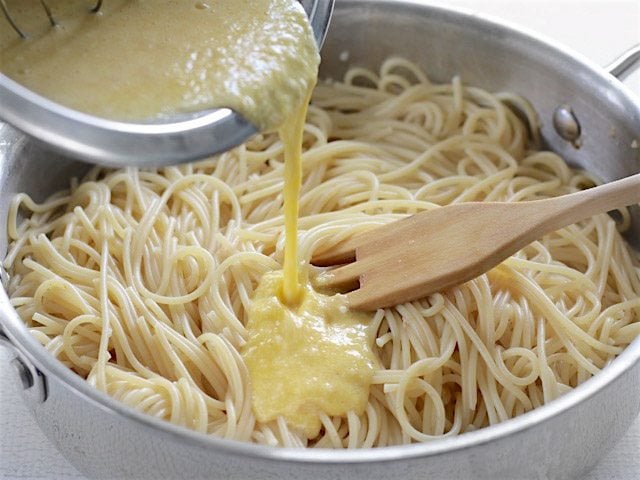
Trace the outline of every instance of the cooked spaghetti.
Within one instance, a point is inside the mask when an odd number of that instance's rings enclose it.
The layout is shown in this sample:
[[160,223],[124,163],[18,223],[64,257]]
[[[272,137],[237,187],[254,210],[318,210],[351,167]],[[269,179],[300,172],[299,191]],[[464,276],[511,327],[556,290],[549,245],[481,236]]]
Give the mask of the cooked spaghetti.
[[[247,321],[257,284],[266,273],[282,268],[284,243],[283,218],[283,145],[276,135],[261,135],[238,149],[201,163],[155,170],[94,170],[39,205],[22,193],[12,204],[8,229],[12,243],[5,261],[12,304],[35,336],[54,356],[97,388],[140,411],[195,430],[227,438],[281,446],[354,448],[420,442],[473,430],[512,418],[550,401],[597,373],[640,333],[640,278],[635,255],[622,239],[612,218],[602,214],[543,237],[477,279],[417,301],[369,314],[375,365],[365,411],[333,417],[320,412],[321,431],[310,439],[283,419],[257,423],[252,410],[251,382],[241,352],[247,341]],[[313,280],[322,270],[308,264],[313,253],[329,250],[347,237],[417,212],[464,201],[524,201],[569,193],[595,184],[593,177],[568,167],[556,154],[537,150],[535,113],[522,98],[509,94],[495,94],[463,85],[457,77],[449,84],[433,84],[413,63],[393,57],[376,72],[353,67],[342,81],[317,86],[305,126],[298,257],[304,274]],[[621,229],[630,221],[626,211],[622,211]]]

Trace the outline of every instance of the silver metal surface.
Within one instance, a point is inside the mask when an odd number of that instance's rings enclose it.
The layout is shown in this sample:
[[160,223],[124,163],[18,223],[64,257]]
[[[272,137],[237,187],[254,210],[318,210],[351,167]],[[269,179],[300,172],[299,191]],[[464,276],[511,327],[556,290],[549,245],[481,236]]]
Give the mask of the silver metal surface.
[[8,349],[11,353],[13,357],[10,363],[15,372],[23,390],[23,394],[32,404],[40,404],[45,401],[47,397],[46,380],[43,374],[28,360],[22,354],[4,334],[0,331],[0,346]]
[[604,68],[616,77],[622,80],[634,71],[634,67],[637,67],[640,62],[640,44],[639,44],[624,52],[610,64]]
[[[464,479],[579,478],[616,444],[640,410],[640,338],[633,343],[603,371],[574,390],[536,410],[494,426],[429,443],[355,451],[271,448],[208,437],[140,414],[103,395],[51,357],[28,332],[8,302],[5,291],[0,291],[0,325],[15,347],[47,377],[47,400],[40,405],[25,398],[46,435],[81,472],[93,478],[294,479]],[[347,49],[350,65],[375,67],[390,54],[401,54],[421,64],[437,80],[447,80],[459,73],[464,82],[497,91],[510,90],[528,96],[543,122],[542,133],[547,146],[607,181],[640,171],[640,152],[630,146],[640,135],[640,106],[634,96],[617,80],[599,67],[551,43],[480,16],[427,6],[418,1],[346,0],[338,3],[323,53],[322,77],[340,78],[348,65],[339,58]],[[45,149],[7,125],[0,126],[0,225],[5,225],[9,198],[21,190],[41,199],[68,184],[71,174],[80,175],[88,167]],[[556,106],[569,103],[581,121],[583,146],[577,151],[556,133],[551,120]],[[638,240],[640,219],[635,211],[629,240]],[[6,233],[0,230],[0,259],[7,249]]]
[[571,106],[565,104],[557,107],[553,114],[553,124],[556,131],[563,139],[572,143],[576,148],[579,147],[578,139],[579,139],[581,132],[581,126],[572,109]]
[[[155,166],[184,163],[228,150],[242,143],[257,132],[256,128],[240,115],[227,108],[222,108],[176,117],[172,123],[128,123],[109,120],[89,115],[64,107],[34,93],[4,75],[0,74],[0,117],[6,122],[69,156],[108,166],[116,167],[132,165],[143,166]],[[333,0],[302,0],[302,5],[308,15],[317,43],[321,45],[325,35],[333,6]]]

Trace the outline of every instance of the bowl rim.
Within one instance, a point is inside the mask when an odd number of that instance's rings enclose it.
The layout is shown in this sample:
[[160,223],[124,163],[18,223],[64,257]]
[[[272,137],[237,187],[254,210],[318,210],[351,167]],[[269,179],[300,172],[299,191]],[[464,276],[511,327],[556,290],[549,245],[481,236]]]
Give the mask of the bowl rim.
[[[377,463],[428,457],[467,449],[501,439],[537,426],[584,402],[633,368],[640,360],[640,336],[636,339],[617,357],[600,372],[569,392],[552,401],[519,416],[478,430],[453,436],[439,438],[429,442],[351,450],[275,447],[218,437],[190,430],[139,412],[96,389],[49,354],[43,346],[32,336],[10,304],[6,291],[3,287],[0,291],[0,334],[4,333],[25,358],[33,363],[45,376],[54,378],[93,406],[109,414],[130,420],[139,426],[154,433],[171,437],[185,444],[211,449],[227,454],[265,460],[315,464],[350,464]],[[334,14],[339,12],[342,6],[357,6],[365,3],[370,5],[401,4],[406,8],[415,8],[439,17],[460,20],[514,36],[520,40],[528,42],[587,68],[592,74],[609,83],[633,105],[640,116],[640,103],[624,85],[592,61],[544,36],[490,15],[481,14],[467,9],[437,6],[424,3],[420,0],[348,0],[337,2]]]

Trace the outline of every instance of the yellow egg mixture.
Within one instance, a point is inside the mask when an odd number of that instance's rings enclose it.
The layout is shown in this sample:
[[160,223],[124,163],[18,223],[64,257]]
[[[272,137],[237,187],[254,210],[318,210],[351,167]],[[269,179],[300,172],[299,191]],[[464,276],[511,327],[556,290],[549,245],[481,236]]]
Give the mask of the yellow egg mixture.
[[362,413],[366,406],[376,360],[370,346],[373,341],[373,335],[368,326],[371,316],[361,313],[349,312],[344,295],[327,296],[317,292],[308,284],[301,286],[297,305],[285,305],[279,292],[283,289],[283,271],[265,274],[254,296],[248,326],[251,334],[242,354],[251,373],[253,394],[253,409],[258,420],[265,422],[284,415],[290,425],[301,428],[309,439],[317,436],[321,428],[320,413],[332,416],[343,415],[351,410]]
[[98,15],[89,13],[94,2],[83,0],[51,0],[47,1],[59,26],[51,28],[39,1],[9,0],[7,4],[17,23],[30,38],[23,41],[5,22],[0,29],[0,70],[23,85],[64,105],[103,117],[132,120],[153,118],[178,112],[198,111],[216,106],[230,107],[243,114],[261,130],[277,129],[295,107],[302,103],[315,80],[319,58],[312,32],[303,9],[294,0],[106,0]]
[[87,2],[77,0],[49,2],[59,26],[51,30],[39,2],[8,1],[9,8],[30,39],[22,40],[5,24],[0,31],[0,70],[25,86],[57,102],[87,113],[114,119],[144,120],[215,107],[229,107],[243,114],[261,130],[279,130],[285,153],[284,207],[286,242],[283,271],[264,275],[257,289],[248,319],[249,340],[242,351],[252,382],[254,414],[259,421],[268,422],[282,415],[292,427],[301,429],[310,437],[317,435],[321,427],[320,415],[344,415],[350,411],[363,413],[376,360],[371,349],[373,336],[368,327],[369,316],[348,311],[344,296],[327,296],[314,291],[307,281],[301,284],[296,245],[298,202],[301,178],[301,145],[307,106],[316,79],[319,56],[309,23],[298,2],[291,0],[212,0],[207,2],[186,0],[108,0],[98,15],[90,14]]

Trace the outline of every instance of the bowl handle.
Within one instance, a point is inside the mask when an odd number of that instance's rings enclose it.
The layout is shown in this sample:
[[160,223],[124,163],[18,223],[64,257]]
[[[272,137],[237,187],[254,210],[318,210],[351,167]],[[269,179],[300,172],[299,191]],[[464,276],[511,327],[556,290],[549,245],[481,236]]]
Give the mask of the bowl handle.
[[37,403],[41,403],[45,401],[47,397],[46,378],[33,364],[12,342],[4,333],[0,328],[0,345],[8,349],[14,358],[9,363],[14,367],[25,395],[33,402]]
[[623,80],[640,66],[640,44],[638,44],[624,52],[608,65],[604,69],[620,80]]

